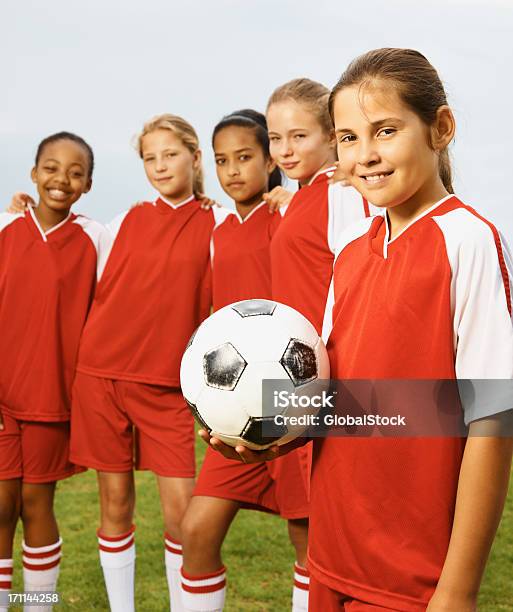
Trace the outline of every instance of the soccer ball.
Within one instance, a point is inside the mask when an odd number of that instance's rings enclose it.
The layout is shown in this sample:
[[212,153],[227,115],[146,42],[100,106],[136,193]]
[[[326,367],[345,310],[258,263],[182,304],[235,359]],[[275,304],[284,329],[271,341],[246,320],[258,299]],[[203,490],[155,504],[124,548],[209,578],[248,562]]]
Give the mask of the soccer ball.
[[182,359],[180,376],[182,392],[197,421],[213,436],[232,446],[244,445],[254,449],[263,449],[275,444],[283,444],[302,434],[307,426],[304,416],[317,414],[320,403],[310,401],[313,393],[317,398],[329,385],[329,362],[325,346],[311,323],[297,311],[278,302],[260,299],[251,299],[231,304],[217,311],[201,324],[190,339]]

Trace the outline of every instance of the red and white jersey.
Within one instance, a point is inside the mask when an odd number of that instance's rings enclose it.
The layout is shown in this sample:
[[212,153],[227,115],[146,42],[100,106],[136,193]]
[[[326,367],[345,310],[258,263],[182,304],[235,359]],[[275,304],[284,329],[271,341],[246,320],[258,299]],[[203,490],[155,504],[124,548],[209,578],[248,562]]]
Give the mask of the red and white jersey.
[[[390,241],[385,215],[358,223],[342,235],[334,270],[333,326],[328,344],[332,377],[340,379],[513,379],[513,325],[511,313],[512,263],[507,247],[494,226],[454,196],[447,196],[417,218]],[[446,556],[452,525],[460,466],[465,442],[462,438],[329,438],[315,440],[311,489],[309,569],[316,578],[328,586],[356,598],[397,610],[424,610],[436,586]],[[478,397],[466,405],[461,397],[466,423],[511,408],[511,400],[505,404],[490,402],[488,397]]]
[[278,213],[270,214],[267,203],[263,202],[257,206],[243,219],[236,213],[230,214],[213,232],[212,241],[213,309],[217,310],[229,304],[240,300],[257,298],[272,299],[270,251],[271,240],[282,218]]
[[71,389],[77,358],[80,337],[93,296],[96,283],[101,275],[112,243],[109,232],[102,225],[83,216],[70,213],[66,219],[45,233],[41,227],[31,207],[23,214],[0,213],[0,411],[22,420],[55,422],[69,420]]
[[339,183],[331,185],[327,182],[333,171],[332,167],[319,172],[309,184],[299,190],[284,211],[282,221],[271,244],[271,257],[273,298],[299,311],[321,332],[326,303],[333,270],[334,255],[337,238],[344,229],[361,219],[369,216],[369,205],[353,187],[347,187]]
[[193,331],[210,312],[211,302],[211,270],[209,256],[211,234],[216,224],[226,217],[227,211],[215,207],[208,211],[202,210],[198,201],[193,196],[178,204],[172,204],[159,197],[155,202],[147,202],[132,208],[119,216],[108,226],[115,240],[102,280],[99,284],[82,338],[77,369],[83,373],[100,377],[167,386],[179,387],[179,370],[182,354]]

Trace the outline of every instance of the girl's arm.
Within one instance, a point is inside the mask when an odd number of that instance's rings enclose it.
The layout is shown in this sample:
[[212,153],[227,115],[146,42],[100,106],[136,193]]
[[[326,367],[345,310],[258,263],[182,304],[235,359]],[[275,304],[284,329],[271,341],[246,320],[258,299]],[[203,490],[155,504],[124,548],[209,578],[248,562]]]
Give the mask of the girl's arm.
[[513,325],[511,304],[513,269],[509,248],[496,229],[472,212],[460,210],[453,214],[440,217],[437,222],[444,234],[452,274],[451,287],[451,306],[454,318],[455,369],[460,388],[460,397],[465,416],[465,421],[470,427],[458,478],[455,511],[449,547],[437,587],[427,608],[428,612],[468,612],[476,610],[478,593],[483,573],[503,509],[509,482],[513,444],[510,429],[501,429],[513,407],[512,387],[513,371]]
[[472,436],[472,431],[475,426],[471,425],[469,438],[466,445],[460,471],[453,527],[448,551],[438,585],[428,607],[428,612],[472,612],[476,610],[477,597],[483,573],[501,516],[508,489],[513,449],[513,439],[488,437]]

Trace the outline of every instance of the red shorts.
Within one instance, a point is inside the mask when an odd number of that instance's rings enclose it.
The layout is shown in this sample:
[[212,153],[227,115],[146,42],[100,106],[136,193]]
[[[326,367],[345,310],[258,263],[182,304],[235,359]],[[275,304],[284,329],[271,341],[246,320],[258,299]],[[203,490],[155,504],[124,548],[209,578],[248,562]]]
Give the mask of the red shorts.
[[240,502],[243,507],[275,513],[286,519],[308,518],[309,513],[308,502],[304,479],[304,472],[301,464],[302,456],[295,450],[282,457],[270,462],[258,464],[245,464],[235,460],[227,459],[218,452],[209,447],[194,490],[193,495],[200,496],[216,497]]
[[106,472],[125,472],[134,469],[148,469],[161,476],[170,477],[193,478],[195,473],[194,436],[194,419],[181,394],[179,389],[103,378],[77,373],[73,387],[72,406],[71,457],[75,463]]
[[39,422],[19,420],[3,413],[4,429],[0,431],[0,480],[15,479],[21,478],[24,483],[33,484],[53,482],[67,478],[82,470],[69,462],[70,422]]
[[309,612],[394,612],[394,609],[380,606],[359,600],[353,598],[331,589],[311,576],[310,580],[309,595]]

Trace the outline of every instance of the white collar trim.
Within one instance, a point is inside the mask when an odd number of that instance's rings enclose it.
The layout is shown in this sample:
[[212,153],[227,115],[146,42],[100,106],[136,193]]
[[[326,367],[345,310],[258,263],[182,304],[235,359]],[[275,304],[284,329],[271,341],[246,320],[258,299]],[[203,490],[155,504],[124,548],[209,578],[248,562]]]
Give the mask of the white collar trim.
[[251,211],[244,219],[242,218],[236,209],[235,209],[234,213],[237,218],[241,224],[245,222],[259,209],[268,203],[266,201],[262,201],[253,209]]
[[[191,196],[187,198],[182,201],[175,204],[171,202],[165,198],[161,195],[160,194],[158,199],[162,200],[165,204],[169,205],[171,208],[176,209],[187,204],[195,199],[195,197],[193,193]],[[156,202],[153,204],[156,205]]]
[[383,251],[384,258],[387,258],[388,250],[388,246],[394,242],[397,239],[414,224],[423,218],[443,203],[448,200],[455,196],[453,194],[449,194],[438,201],[420,214],[408,223],[393,239],[389,240],[390,232],[389,221],[386,209],[383,214],[386,225],[386,231],[384,243]]
[[[329,166],[331,167],[321,169],[321,170],[317,171],[309,181],[307,184],[308,186],[312,184],[315,180],[316,178],[322,174],[327,174],[330,178],[336,169],[336,166]],[[327,173],[332,173],[331,175]]]
[[68,221],[71,216],[71,210],[68,214],[66,218],[54,226],[50,228],[45,232],[41,226],[35,214],[32,206],[28,206],[28,210],[44,242],[47,242],[47,235],[55,231],[64,225]]

